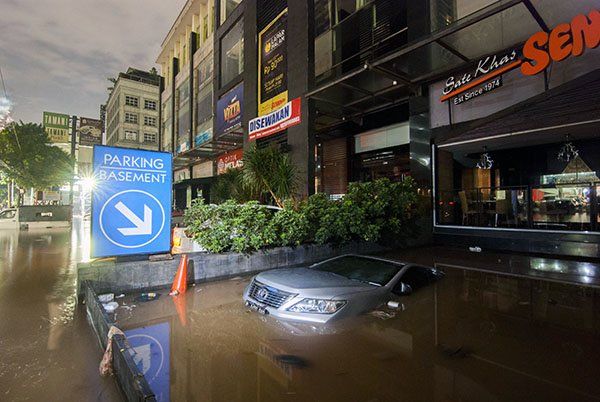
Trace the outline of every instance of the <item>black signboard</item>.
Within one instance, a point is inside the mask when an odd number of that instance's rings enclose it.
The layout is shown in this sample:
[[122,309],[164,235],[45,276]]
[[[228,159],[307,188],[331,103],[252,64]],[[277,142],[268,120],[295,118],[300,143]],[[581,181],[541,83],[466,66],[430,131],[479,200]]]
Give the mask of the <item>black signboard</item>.
[[102,145],[102,121],[97,119],[93,119],[81,117],[79,123],[79,141],[80,145],[89,146],[98,145]]

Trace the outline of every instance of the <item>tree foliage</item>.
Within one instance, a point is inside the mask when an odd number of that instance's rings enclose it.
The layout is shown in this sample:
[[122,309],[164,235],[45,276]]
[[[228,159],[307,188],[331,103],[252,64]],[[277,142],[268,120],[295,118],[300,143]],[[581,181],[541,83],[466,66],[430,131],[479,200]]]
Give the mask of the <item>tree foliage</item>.
[[243,167],[241,171],[241,183],[249,189],[259,194],[264,193],[268,193],[279,207],[284,207],[284,199],[293,198],[298,182],[297,170],[287,154],[282,152],[275,147],[258,148],[254,145],[244,152],[243,161]]
[[71,157],[58,147],[52,146],[49,139],[42,126],[37,123],[11,123],[0,132],[0,170],[5,176],[14,181],[17,186],[22,189],[32,188],[41,189],[64,184],[73,177],[73,162]]
[[256,186],[247,186],[242,180],[242,171],[239,169],[230,168],[224,173],[219,175],[211,188],[211,201],[214,203],[221,203],[231,199],[240,202],[245,202],[253,200],[258,200],[260,195],[257,193]]

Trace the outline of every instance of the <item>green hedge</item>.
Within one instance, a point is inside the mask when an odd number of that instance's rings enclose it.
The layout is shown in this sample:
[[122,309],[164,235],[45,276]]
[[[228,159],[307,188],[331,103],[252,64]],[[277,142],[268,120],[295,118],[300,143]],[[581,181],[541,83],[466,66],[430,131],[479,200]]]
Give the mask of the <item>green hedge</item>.
[[402,244],[408,238],[416,235],[416,225],[418,197],[414,181],[410,178],[400,183],[393,183],[386,179],[380,179],[369,183],[351,183],[345,196],[339,200],[330,200],[325,194],[316,194],[297,204],[286,201],[282,210],[273,210],[259,204],[255,201],[240,203],[230,200],[218,205],[204,203],[202,199],[195,200],[185,213],[184,222],[191,237],[208,251],[216,253],[227,251],[250,252],[269,247],[280,246],[293,246],[305,243],[331,244],[340,244],[355,240],[361,240],[393,245]]

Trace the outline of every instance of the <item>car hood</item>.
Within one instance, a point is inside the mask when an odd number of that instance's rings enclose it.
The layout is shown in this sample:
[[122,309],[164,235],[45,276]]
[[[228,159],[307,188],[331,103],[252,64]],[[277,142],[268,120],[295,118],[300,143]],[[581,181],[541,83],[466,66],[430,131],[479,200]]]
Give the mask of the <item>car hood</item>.
[[372,289],[376,286],[352,280],[332,273],[308,268],[290,268],[286,269],[279,269],[262,272],[256,276],[256,280],[268,285],[284,290],[296,293],[301,290],[314,289],[335,289],[344,292],[349,292]]

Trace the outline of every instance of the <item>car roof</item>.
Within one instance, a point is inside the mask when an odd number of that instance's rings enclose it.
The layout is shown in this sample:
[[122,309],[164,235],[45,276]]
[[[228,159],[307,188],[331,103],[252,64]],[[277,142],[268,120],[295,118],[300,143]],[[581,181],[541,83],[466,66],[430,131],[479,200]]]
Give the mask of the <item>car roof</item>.
[[326,262],[346,257],[355,257],[373,260],[380,261],[396,265],[404,266],[409,265],[415,265],[411,264],[401,261],[388,259],[385,258],[360,254],[348,253],[326,259],[315,263],[311,264],[311,267],[319,265]]

